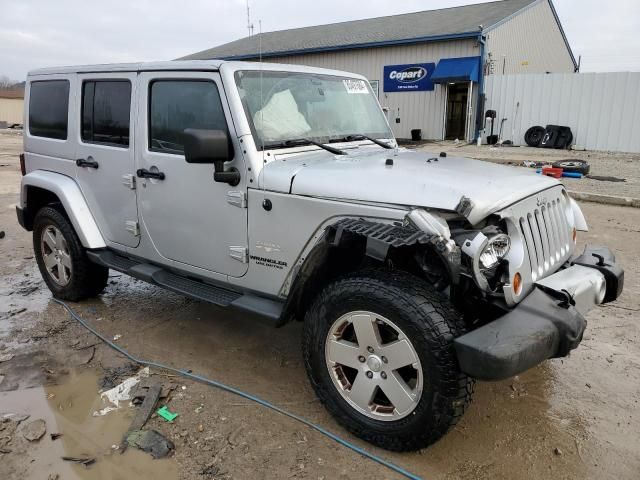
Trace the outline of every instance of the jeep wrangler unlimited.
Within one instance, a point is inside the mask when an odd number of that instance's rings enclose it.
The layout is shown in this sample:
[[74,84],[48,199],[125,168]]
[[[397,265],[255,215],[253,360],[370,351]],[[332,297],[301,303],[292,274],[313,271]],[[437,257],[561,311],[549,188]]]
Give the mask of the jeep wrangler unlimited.
[[258,313],[281,325],[293,319],[304,321],[303,357],[312,386],[328,410],[353,434],[389,450],[420,449],[438,440],[458,421],[470,402],[475,380],[507,379],[549,358],[565,356],[580,343],[586,324],[584,314],[595,305],[616,300],[623,288],[623,272],[607,247],[589,246],[576,253],[577,231],[588,230],[582,212],[558,181],[518,168],[399,148],[367,79],[350,73],[297,66],[219,61],[175,61],[171,62],[45,69],[28,74],[21,199],[16,211],[21,225],[32,233],[35,255],[44,280],[56,298],[77,301],[103,292],[109,268],[215,305]]

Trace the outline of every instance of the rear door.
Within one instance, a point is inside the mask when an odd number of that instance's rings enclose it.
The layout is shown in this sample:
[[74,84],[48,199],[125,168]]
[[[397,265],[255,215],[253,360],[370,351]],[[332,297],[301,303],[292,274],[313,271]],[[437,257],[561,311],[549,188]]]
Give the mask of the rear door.
[[108,241],[127,247],[136,247],[140,241],[136,200],[134,136],[135,117],[133,105],[136,91],[137,73],[85,74],[79,75],[79,92],[80,124],[77,154],[76,178],[92,213],[103,235]]

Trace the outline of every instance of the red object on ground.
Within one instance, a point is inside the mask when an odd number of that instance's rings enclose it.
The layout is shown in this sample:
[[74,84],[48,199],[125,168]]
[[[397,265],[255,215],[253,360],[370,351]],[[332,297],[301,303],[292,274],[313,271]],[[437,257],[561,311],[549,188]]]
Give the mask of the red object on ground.
[[542,174],[548,176],[550,176],[556,178],[561,178],[563,170],[562,168],[547,167],[543,167],[542,170]]

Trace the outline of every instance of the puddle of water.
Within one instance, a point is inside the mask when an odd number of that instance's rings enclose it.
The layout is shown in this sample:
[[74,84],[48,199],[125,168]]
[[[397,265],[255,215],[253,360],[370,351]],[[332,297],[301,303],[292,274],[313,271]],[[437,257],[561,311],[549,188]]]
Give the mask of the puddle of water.
[[[0,404],[3,412],[26,413],[31,417],[21,425],[42,417],[47,423],[47,434],[38,442],[27,444],[25,453],[18,458],[16,449],[12,459],[15,465],[15,473],[20,473],[20,479],[46,479],[51,474],[58,474],[61,479],[114,479],[147,479],[160,480],[177,478],[177,466],[173,459],[154,460],[150,455],[130,447],[123,455],[111,446],[120,443],[124,434],[127,430],[135,412],[133,408],[123,407],[104,416],[94,417],[93,412],[101,408],[102,404],[97,391],[98,375],[93,370],[72,374],[64,384],[0,393]],[[96,458],[96,462],[87,468],[61,460],[61,456],[86,457]],[[62,433],[61,437],[55,441],[50,438],[50,433]],[[23,440],[14,437],[13,445]],[[14,436],[21,436],[20,427]]]

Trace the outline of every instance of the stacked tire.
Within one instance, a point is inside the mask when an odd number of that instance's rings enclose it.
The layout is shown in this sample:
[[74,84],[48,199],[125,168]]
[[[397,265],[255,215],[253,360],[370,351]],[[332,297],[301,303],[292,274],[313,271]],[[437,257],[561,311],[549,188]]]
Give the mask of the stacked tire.
[[528,146],[533,147],[538,147],[544,136],[545,132],[545,128],[538,126],[533,126],[528,129],[525,134],[525,141]]
[[564,149],[569,149],[573,141],[573,135],[569,126],[547,125],[546,127],[538,126],[530,127],[525,133],[524,139],[527,145],[533,147]]

